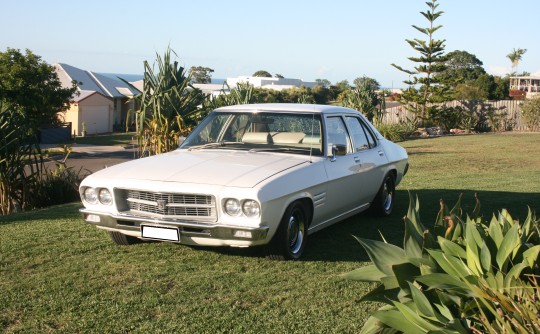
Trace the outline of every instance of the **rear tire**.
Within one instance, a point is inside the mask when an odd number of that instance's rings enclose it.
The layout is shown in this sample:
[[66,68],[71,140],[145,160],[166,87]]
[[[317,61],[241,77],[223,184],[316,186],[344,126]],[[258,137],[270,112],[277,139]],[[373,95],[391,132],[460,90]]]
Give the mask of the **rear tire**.
[[375,215],[382,216],[389,216],[392,212],[394,204],[395,190],[395,183],[394,176],[390,173],[385,176],[385,177],[381,186],[372,204],[372,211]]
[[119,232],[113,231],[108,231],[109,234],[114,243],[118,245],[125,246],[141,243],[142,241],[139,239],[135,237],[123,234]]
[[296,260],[300,258],[304,250],[307,240],[307,231],[309,222],[306,208],[302,202],[298,201],[291,204],[287,209],[281,221],[277,231],[270,243],[266,247],[266,257],[275,260]]

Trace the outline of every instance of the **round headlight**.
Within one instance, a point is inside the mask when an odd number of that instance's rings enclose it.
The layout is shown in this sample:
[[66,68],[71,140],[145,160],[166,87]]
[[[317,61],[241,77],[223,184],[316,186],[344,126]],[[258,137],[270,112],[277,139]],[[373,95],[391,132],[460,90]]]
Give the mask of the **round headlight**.
[[231,199],[227,199],[224,204],[224,209],[227,214],[233,216],[240,214],[241,210],[240,202],[236,199],[229,198]]
[[260,211],[260,206],[258,202],[254,200],[245,200],[242,207],[243,213],[248,217],[255,217],[259,215]]
[[85,201],[91,204],[97,204],[98,198],[96,193],[96,189],[92,188],[89,187],[84,190],[83,196]]
[[112,196],[109,190],[104,188],[102,188],[99,192],[99,202],[104,205],[111,205],[112,203]]

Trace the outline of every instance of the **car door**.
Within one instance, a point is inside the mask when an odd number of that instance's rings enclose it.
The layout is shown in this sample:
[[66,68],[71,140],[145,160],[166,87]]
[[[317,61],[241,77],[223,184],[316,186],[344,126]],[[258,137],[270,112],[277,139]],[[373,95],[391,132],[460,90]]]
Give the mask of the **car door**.
[[352,156],[355,163],[354,167],[355,171],[355,189],[358,194],[359,199],[359,203],[364,204],[370,203],[376,195],[382,183],[384,171],[384,167],[387,163],[387,159],[381,147],[379,147],[376,138],[364,121],[361,117],[354,115],[349,115],[344,118],[351,137],[352,147]]
[[328,220],[347,213],[361,205],[361,195],[358,189],[360,183],[359,176],[359,168],[361,168],[355,160],[358,156],[353,153],[351,139],[344,118],[340,116],[328,116],[325,120],[325,124],[326,142],[328,147],[334,146],[335,157],[328,157],[324,162],[328,179],[327,190],[327,198],[324,210],[324,220]]

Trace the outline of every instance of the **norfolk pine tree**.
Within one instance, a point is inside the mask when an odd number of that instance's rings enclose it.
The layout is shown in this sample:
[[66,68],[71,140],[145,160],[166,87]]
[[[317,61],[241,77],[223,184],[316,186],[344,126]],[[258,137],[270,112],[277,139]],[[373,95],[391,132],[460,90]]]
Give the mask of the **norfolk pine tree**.
[[429,27],[423,28],[413,25],[411,26],[428,37],[426,41],[418,39],[406,40],[410,46],[420,54],[418,57],[409,57],[408,59],[417,64],[413,70],[407,70],[395,64],[390,64],[401,71],[409,74],[409,79],[403,82],[409,86],[402,94],[400,102],[404,104],[406,109],[414,113],[423,121],[435,118],[442,112],[441,107],[433,104],[450,99],[451,94],[450,89],[438,74],[444,71],[446,68],[445,62],[447,58],[444,54],[445,40],[435,40],[432,35],[443,26],[441,25],[434,26],[434,21],[445,12],[437,10],[438,5],[437,0],[432,0],[426,3],[429,8],[426,12],[420,12],[429,22]]

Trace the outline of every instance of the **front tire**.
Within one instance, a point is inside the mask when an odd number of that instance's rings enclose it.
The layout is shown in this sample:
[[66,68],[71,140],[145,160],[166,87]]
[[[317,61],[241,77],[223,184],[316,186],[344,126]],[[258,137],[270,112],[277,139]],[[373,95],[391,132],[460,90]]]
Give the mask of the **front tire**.
[[385,177],[383,182],[372,204],[372,211],[375,215],[382,216],[389,216],[392,212],[394,204],[395,190],[395,183],[394,176],[390,173],[385,176]]
[[135,237],[126,235],[119,232],[114,231],[110,231],[108,232],[113,242],[118,245],[125,246],[126,246],[135,244],[143,242],[141,240]]
[[267,258],[275,260],[296,260],[300,258],[304,250],[307,240],[307,231],[309,222],[306,208],[302,202],[298,201],[291,204],[287,209],[281,221],[277,231],[270,243],[266,247]]

